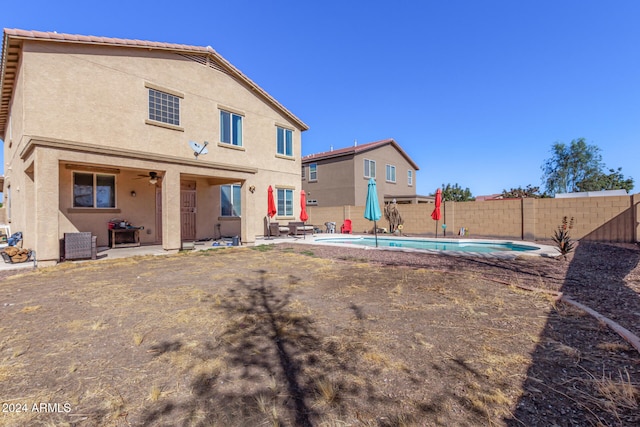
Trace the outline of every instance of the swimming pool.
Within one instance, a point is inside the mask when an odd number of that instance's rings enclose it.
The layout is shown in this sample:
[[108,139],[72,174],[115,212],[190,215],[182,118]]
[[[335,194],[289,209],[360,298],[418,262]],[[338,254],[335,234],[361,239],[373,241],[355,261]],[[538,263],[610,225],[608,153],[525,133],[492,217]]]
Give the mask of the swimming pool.
[[[558,254],[552,247],[526,242],[520,242],[493,240],[459,239],[434,239],[378,236],[378,247],[384,249],[406,250],[411,251],[443,252],[468,255],[478,254],[497,255],[512,257],[522,254],[549,256],[557,256]],[[327,237],[315,235],[314,243],[364,246],[366,248],[376,248],[375,237],[363,236],[345,236]]]

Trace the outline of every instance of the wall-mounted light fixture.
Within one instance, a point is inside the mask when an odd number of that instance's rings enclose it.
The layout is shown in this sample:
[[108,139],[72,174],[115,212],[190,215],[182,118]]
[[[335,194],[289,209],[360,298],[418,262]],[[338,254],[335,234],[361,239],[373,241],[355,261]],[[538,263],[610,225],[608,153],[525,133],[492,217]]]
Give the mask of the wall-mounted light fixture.
[[130,193],[131,195],[131,197],[135,197],[137,196],[136,192],[132,190]]
[[254,193],[256,188],[254,187],[256,186],[252,185],[249,187],[249,191],[252,193]]

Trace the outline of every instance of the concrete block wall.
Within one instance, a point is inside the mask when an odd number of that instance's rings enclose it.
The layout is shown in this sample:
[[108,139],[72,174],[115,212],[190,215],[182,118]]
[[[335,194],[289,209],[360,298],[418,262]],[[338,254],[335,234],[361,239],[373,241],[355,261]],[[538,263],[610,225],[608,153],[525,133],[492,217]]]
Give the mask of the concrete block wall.
[[561,223],[564,216],[569,220],[575,218],[571,235],[576,239],[581,239],[612,242],[634,242],[636,237],[633,228],[634,218],[632,206],[632,196],[614,196],[612,197],[597,197],[566,199],[536,199],[536,208],[537,216],[535,224],[535,234],[538,239],[550,238],[555,230]]
[[[517,199],[475,202],[444,202],[441,210],[443,219],[436,224],[431,218],[434,204],[402,204],[397,207],[404,221],[403,233],[413,235],[435,236],[437,226],[438,236],[442,236],[442,224],[446,213],[447,237],[456,237],[461,227],[468,228],[470,238],[496,238],[522,240],[550,240],[554,232],[561,223],[564,216],[569,220],[575,218],[571,234],[573,238],[605,242],[638,242],[640,234],[640,194],[628,196],[593,197],[561,199]],[[364,219],[364,207],[358,206],[323,207],[309,206],[309,224],[319,225],[324,229],[324,222],[331,221],[336,222],[338,230],[345,218],[352,219],[354,233],[360,233],[372,229],[373,223]],[[378,223],[378,227],[389,228],[384,215]]]
[[468,229],[470,237],[490,237],[511,238],[522,235],[522,208],[521,200],[503,200],[505,201],[477,202],[451,202],[447,203],[447,228],[453,231],[452,235],[456,235],[459,229],[463,228]]

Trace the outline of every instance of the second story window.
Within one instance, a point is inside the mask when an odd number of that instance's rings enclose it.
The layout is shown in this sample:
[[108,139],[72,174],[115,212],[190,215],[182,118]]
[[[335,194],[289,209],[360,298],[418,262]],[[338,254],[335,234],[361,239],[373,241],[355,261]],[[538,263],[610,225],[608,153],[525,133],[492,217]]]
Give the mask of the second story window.
[[376,178],[376,163],[374,160],[364,159],[364,177],[367,178]]
[[309,165],[309,181],[317,181],[317,163],[313,163]]
[[413,172],[412,170],[408,170],[407,175],[407,182],[408,186],[412,186],[413,184]]
[[277,154],[290,157],[293,156],[293,147],[292,136],[293,134],[292,130],[279,127],[277,127]]
[[160,122],[176,126],[180,126],[180,97],[164,92],[155,89],[149,88],[149,120]]
[[386,167],[386,181],[391,182],[396,182],[396,170],[395,166],[387,164]]
[[242,116],[237,114],[222,110],[220,110],[220,142],[236,146],[242,146]]

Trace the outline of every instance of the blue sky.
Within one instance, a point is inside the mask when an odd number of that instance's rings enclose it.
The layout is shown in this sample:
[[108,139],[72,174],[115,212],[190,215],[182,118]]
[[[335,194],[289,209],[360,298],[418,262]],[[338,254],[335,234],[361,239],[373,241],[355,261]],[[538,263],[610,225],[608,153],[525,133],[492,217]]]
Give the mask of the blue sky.
[[303,136],[303,155],[386,138],[394,138],[421,168],[417,175],[417,193],[430,194],[443,183],[457,183],[478,195],[497,193],[516,186],[541,185],[541,164],[549,157],[552,144],[582,137],[601,148],[604,163],[636,181],[634,192],[640,191],[640,4],[638,0],[506,0],[320,1],[288,0],[180,1],[111,1],[107,2],[32,0],[2,4],[0,19],[1,27],[179,43],[212,47],[311,127]]

